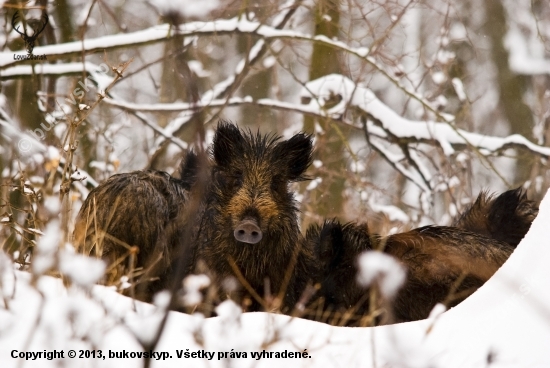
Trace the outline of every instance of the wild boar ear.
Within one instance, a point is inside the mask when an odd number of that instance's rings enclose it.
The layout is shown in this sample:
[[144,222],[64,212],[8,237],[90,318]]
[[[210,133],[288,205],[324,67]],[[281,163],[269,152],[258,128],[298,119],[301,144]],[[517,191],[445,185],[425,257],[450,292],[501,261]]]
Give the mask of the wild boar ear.
[[288,140],[281,142],[278,146],[279,151],[286,159],[288,170],[289,179],[295,181],[304,180],[306,179],[302,176],[312,162],[312,154],[313,148],[311,135],[301,133],[294,136]]
[[185,157],[180,164],[179,172],[181,181],[186,188],[190,189],[191,187],[196,181],[199,168],[199,160],[197,156],[193,151],[189,151]]
[[216,164],[223,167],[227,167],[239,154],[242,154],[242,150],[244,139],[239,129],[234,125],[225,121],[220,121],[216,130],[213,142],[213,154]]
[[[314,246],[314,252],[317,258],[321,263],[322,267],[330,267],[335,265],[342,258],[342,254],[344,250],[343,244],[344,240],[343,228],[340,222],[335,219],[330,220],[326,220],[320,229],[315,225],[315,231],[311,231],[308,229],[306,236],[310,241],[313,240]],[[310,239],[315,236],[318,239]]]
[[376,244],[379,238],[376,234],[371,234],[367,223],[352,223],[354,222],[343,225],[342,231],[344,235],[342,244],[346,247],[345,251],[347,255],[352,255],[352,259],[367,250],[373,250],[373,240]]

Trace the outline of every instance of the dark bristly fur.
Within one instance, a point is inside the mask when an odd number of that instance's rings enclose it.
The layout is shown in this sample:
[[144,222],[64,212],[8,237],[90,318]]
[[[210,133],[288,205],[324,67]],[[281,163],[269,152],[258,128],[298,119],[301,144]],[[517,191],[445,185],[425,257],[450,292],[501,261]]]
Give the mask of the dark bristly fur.
[[358,225],[350,223],[342,225],[336,220],[328,220],[321,226],[314,224],[309,227],[306,233],[306,241],[310,243],[309,247],[313,249],[315,258],[318,262],[316,279],[320,285],[318,295],[324,298],[324,307],[328,310],[333,310],[337,312],[342,312],[351,308],[360,300],[364,290],[356,283],[357,270],[356,263],[358,255],[367,250],[372,250],[371,237],[366,224]]
[[519,188],[507,191],[497,196],[485,192],[481,192],[475,202],[471,205],[454,221],[453,226],[476,233],[504,242],[516,247],[529,229],[532,222],[538,213],[538,207],[534,201],[529,200],[520,186]]
[[[311,161],[312,141],[310,135],[298,134],[285,141],[275,136],[255,134],[242,131],[232,124],[221,122],[216,131],[208,170],[210,178],[204,193],[204,199],[197,213],[186,215],[184,210],[189,200],[190,189],[196,180],[198,171],[198,160],[195,154],[189,153],[180,168],[181,179],[176,179],[165,173],[153,171],[139,171],[113,176],[89,194],[79,214],[75,232],[75,243],[81,252],[100,255],[114,268],[109,272],[107,282],[114,283],[129,270],[127,261],[116,265],[116,260],[124,257],[128,252],[121,242],[139,247],[136,266],[148,269],[155,265],[147,274],[147,278],[158,277],[159,281],[141,290],[141,299],[150,300],[154,291],[167,286],[175,265],[170,266],[172,255],[177,244],[184,224],[191,220],[197,223],[193,236],[193,267],[182,274],[191,273],[202,261],[220,292],[224,292],[220,286],[229,277],[237,278],[253,289],[253,293],[263,297],[268,286],[272,296],[282,295],[282,310],[290,312],[309,280],[308,269],[312,256],[305,247],[297,222],[297,210],[293,195],[288,189],[289,182],[304,180],[304,173]],[[255,243],[238,241],[234,232],[245,221],[261,233],[261,240]],[[252,298],[244,285],[231,296],[239,301]],[[97,247],[95,226],[111,235],[102,240],[103,250]],[[260,302],[254,301],[248,310],[260,310]]]
[[[116,284],[122,275],[128,275],[128,270],[135,269],[135,275],[144,274],[138,280],[137,297],[144,300],[149,300],[153,293],[167,286],[166,279],[169,272],[171,255],[178,241],[180,228],[175,222],[188,200],[189,191],[193,182],[193,175],[184,176],[184,179],[176,179],[165,172],[148,170],[114,175],[90,192],[79,213],[76,221],[74,237],[75,246],[79,252],[103,258],[109,266],[104,283],[109,284]],[[186,173],[192,172],[196,166],[196,155],[190,152],[182,162],[181,172]],[[136,247],[134,265],[131,264],[130,249]]]
[[[418,228],[408,232],[392,235],[385,238],[370,234],[366,224],[347,223],[343,225],[334,220],[325,222],[322,226],[314,225],[308,229],[306,239],[313,248],[318,261],[318,279],[321,285],[319,294],[324,300],[324,308],[343,315],[345,311],[353,309],[357,318],[349,320],[345,324],[352,325],[357,324],[360,318],[369,313],[369,304],[368,291],[357,283],[357,257],[364,251],[378,249],[394,257],[407,268],[407,280],[390,304],[391,309],[378,319],[378,323],[402,322],[422,319],[427,317],[435,304],[445,302],[449,306],[454,306],[489,279],[511,254],[514,248],[508,244],[454,227],[430,226]],[[457,296],[454,300],[447,300],[451,291]]]
[[[267,279],[273,296],[283,292],[283,310],[287,311],[295,305],[308,280],[308,261],[311,257],[306,248],[300,248],[303,243],[297,220],[297,210],[293,195],[288,189],[289,182],[304,180],[303,174],[311,163],[312,143],[310,135],[298,134],[283,142],[277,137],[243,132],[233,125],[223,123],[218,126],[212,148],[214,158],[211,182],[207,197],[206,209],[203,217],[197,250],[197,259],[203,259],[218,283],[229,277],[238,277],[231,266],[231,261],[254,291],[260,296],[264,297]],[[232,230],[245,218],[253,218],[264,236],[257,244],[247,244],[236,240]],[[235,298],[250,297],[243,287]],[[259,310],[258,301],[253,301],[250,310]],[[287,272],[290,278],[285,284]]]

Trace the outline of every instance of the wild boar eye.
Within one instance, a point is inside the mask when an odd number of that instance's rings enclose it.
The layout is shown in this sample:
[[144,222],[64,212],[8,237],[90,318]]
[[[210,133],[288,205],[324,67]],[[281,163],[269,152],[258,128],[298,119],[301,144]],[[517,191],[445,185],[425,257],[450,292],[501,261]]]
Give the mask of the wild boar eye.
[[219,183],[222,187],[233,188],[237,188],[241,186],[243,181],[242,178],[242,173],[238,172],[239,173],[229,173],[221,171],[216,172],[216,178]]
[[226,185],[234,189],[240,188],[242,186],[243,182],[243,176],[242,172],[238,171],[237,172],[227,173],[226,178]]
[[232,177],[232,185],[235,187],[241,187],[243,182],[242,173],[238,173],[233,176]]

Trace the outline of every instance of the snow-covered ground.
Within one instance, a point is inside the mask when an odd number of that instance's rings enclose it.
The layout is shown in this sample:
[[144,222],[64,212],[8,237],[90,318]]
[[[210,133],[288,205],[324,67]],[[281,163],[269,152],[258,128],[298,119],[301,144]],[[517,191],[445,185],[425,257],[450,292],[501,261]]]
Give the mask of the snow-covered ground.
[[[550,194],[540,204],[540,212],[529,232],[508,261],[487,283],[458,307],[429,320],[372,328],[333,327],[315,322],[266,313],[240,313],[231,302],[226,302],[217,309],[219,317],[208,319],[171,312],[162,337],[156,349],[152,367],[310,367],[550,367],[550,287],[550,239],[547,228],[550,221]],[[5,305],[0,308],[0,367],[142,367],[144,360],[130,356],[143,350],[139,341],[146,344],[154,335],[163,313],[163,300],[159,298],[158,307],[135,302],[104,287],[95,286],[88,296],[82,289],[66,289],[60,280],[43,276],[32,286],[30,273],[14,272],[12,263],[3,254],[0,260],[0,291]],[[27,360],[13,357],[48,352],[63,351],[63,359],[45,359]],[[212,358],[185,357],[185,353],[208,356]],[[302,358],[288,358],[289,352],[302,354]],[[68,358],[69,350],[76,351],[76,358]],[[78,358],[91,354],[93,348],[96,358]],[[128,357],[114,358],[115,353],[122,354]],[[274,354],[287,354],[285,359]]]

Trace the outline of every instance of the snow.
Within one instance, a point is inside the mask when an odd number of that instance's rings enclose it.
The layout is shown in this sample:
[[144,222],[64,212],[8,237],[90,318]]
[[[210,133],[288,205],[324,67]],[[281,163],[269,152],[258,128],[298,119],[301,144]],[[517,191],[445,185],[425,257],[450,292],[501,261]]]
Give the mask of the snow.
[[171,299],[170,293],[166,290],[165,290],[158,293],[154,296],[154,299],[153,304],[163,310],[165,310],[169,307]]
[[[261,59],[260,57],[267,48],[265,39],[259,39],[252,47],[247,54],[237,65],[235,71],[226,78],[207,91],[203,93],[200,103],[209,105],[211,101],[222,98],[233,87],[238,80],[237,76],[240,74],[245,59],[249,61],[249,66],[253,66],[255,62]],[[261,30],[268,30],[269,35],[279,34],[281,28],[283,28],[290,16],[297,8],[295,0],[289,0],[280,7],[281,11],[272,19],[272,27],[263,25]],[[183,125],[187,124],[192,115],[187,113],[183,112],[177,118],[172,120],[166,128],[171,137],[172,132],[179,131]],[[162,134],[156,141],[154,147],[149,151],[154,155],[162,147],[164,142],[168,137]],[[256,27],[248,27],[250,31],[255,32],[260,31],[259,23]],[[288,35],[288,33],[281,33],[280,36],[283,37]],[[263,38],[267,38],[268,34],[262,34]],[[247,27],[243,27],[238,29],[242,31]]]
[[[369,131],[384,137],[389,133],[397,137],[410,138],[420,141],[436,140],[447,156],[455,153],[454,145],[469,145],[493,152],[516,146],[522,146],[536,153],[546,156],[550,155],[550,148],[539,146],[534,144],[525,138],[517,134],[502,138],[482,135],[455,128],[451,122],[443,123],[431,121],[413,121],[402,117],[378,99],[372,91],[361,84],[356,84],[348,78],[337,74],[332,74],[307,83],[301,93],[301,98],[311,98],[308,108],[317,110],[319,114],[325,114],[337,118],[348,109],[349,105],[356,106],[380,122],[382,130],[371,121],[368,126]],[[320,107],[324,105],[324,101],[335,95],[342,95],[342,101],[325,113]]]
[[350,165],[350,170],[353,172],[358,173],[363,172],[366,170],[366,166],[362,163],[364,162],[357,161],[355,162],[351,162]]
[[[187,315],[170,312],[167,325],[156,351],[169,352],[173,358],[153,363],[153,367],[208,366],[330,366],[486,367],[489,354],[494,358],[491,367],[522,366],[545,367],[550,365],[550,354],[547,349],[550,338],[550,292],[546,284],[550,277],[550,241],[546,231],[550,219],[550,195],[541,205],[541,212],[530,231],[506,264],[485,285],[459,306],[445,313],[443,305],[436,305],[429,320],[374,328],[339,328],[301,319],[267,313],[242,313],[233,302],[227,301],[216,307],[219,317],[206,319],[199,315]],[[65,252],[60,252],[59,267],[74,282],[73,286],[66,288],[60,280],[41,275],[54,264],[61,236],[58,221],[51,221],[37,244],[33,267],[37,281],[27,273],[13,270],[14,266],[4,253],[0,253],[0,325],[0,367],[51,367],[64,366],[137,367],[143,365],[139,359],[78,359],[21,361],[10,357],[12,350],[27,352],[57,349],[81,349],[142,351],[142,344],[153,342],[170,297],[164,292],[156,296],[154,306],[133,301],[101,286],[91,286],[100,276],[104,265],[101,261]],[[520,136],[499,138],[470,133],[454,128],[452,122],[414,121],[401,117],[377,98],[371,90],[342,76],[331,75],[307,84],[304,95],[312,99],[309,105],[265,99],[254,102],[259,105],[325,116],[341,117],[351,104],[381,122],[381,126],[368,122],[372,145],[385,154],[398,169],[421,186],[427,187],[421,179],[432,179],[413,152],[411,157],[417,163],[424,178],[401,164],[404,156],[389,149],[381,141],[389,135],[422,140],[437,140],[448,156],[455,154],[455,147],[469,144],[489,152],[516,146],[524,146],[542,155],[550,156],[550,149],[532,144]],[[367,284],[378,278],[385,294],[392,294],[400,280],[399,268],[381,254],[371,252],[361,258],[361,280]],[[188,32],[213,32],[230,28],[272,37],[288,37],[305,39],[310,36],[268,27],[254,28],[258,23],[234,20],[188,24]],[[166,37],[167,27],[160,26],[145,31],[86,41],[85,49],[120,44],[145,42]],[[218,358],[220,352],[242,351],[257,352],[265,349],[272,351],[308,351],[312,358],[295,360]],[[18,131],[14,122],[1,120],[2,133],[13,139],[32,139],[34,150],[46,153],[50,160],[62,160],[58,150]],[[221,99],[219,95],[235,80],[233,75],[204,95],[201,105],[247,104],[253,102],[251,98]],[[186,104],[131,105],[114,96],[106,102],[137,111],[174,111],[191,110],[197,106]],[[217,353],[213,361],[176,359],[176,349]],[[56,74],[69,70],[82,71],[83,64],[35,65],[37,72]],[[522,50],[510,56],[520,61],[513,68],[529,66],[531,73],[538,68]],[[31,74],[30,66],[18,65],[2,70],[2,76]],[[58,53],[68,52],[70,44],[35,47],[35,53],[45,52]],[[321,108],[334,92],[343,96],[342,102],[327,111]],[[164,130],[157,128],[167,140],[185,118],[181,117]],[[397,208],[370,205],[375,210],[388,213],[399,219]],[[452,79],[459,100],[466,100],[463,85]],[[317,41],[348,49],[348,45],[318,36]],[[206,283],[204,279],[194,279],[188,289],[198,291]],[[250,60],[260,53],[262,39],[246,57]],[[351,50],[360,57],[367,57],[369,50],[363,47]],[[441,52],[441,62],[447,62],[454,55]],[[46,205],[52,213],[58,211],[59,205]],[[456,161],[467,161],[467,155],[460,153]],[[321,181],[314,180],[307,189],[313,189]],[[80,51],[82,45],[79,41],[73,50]],[[6,61],[5,54],[1,54],[0,65]]]
[[134,314],[125,315],[124,319],[125,323],[132,332],[141,345],[149,345],[155,340],[170,301],[170,295],[168,291],[163,291],[155,296],[155,300],[156,308],[149,309],[143,314],[139,316]]
[[[248,59],[249,61],[257,57],[265,46],[265,41],[261,40],[260,40],[254,44],[250,50],[248,55]],[[237,64],[236,70],[235,70],[237,74],[240,74],[243,70],[246,63],[244,59]]]
[[428,319],[434,319],[438,317],[448,310],[447,309],[445,305],[441,303],[437,303],[433,308],[432,311],[431,311]]
[[319,177],[310,181],[310,182],[306,188],[306,191],[309,191],[314,189],[318,187],[318,185],[322,182],[322,178],[320,177]]
[[515,45],[509,49],[511,50],[509,58],[510,68],[514,73],[530,76],[535,75],[550,75],[550,60],[539,58],[530,57],[525,49],[521,46],[523,43],[520,37],[516,33],[509,32],[507,36],[507,40],[506,44]]
[[106,172],[114,172],[115,170],[114,166],[112,164],[108,164],[104,162],[97,161],[93,160],[95,161],[91,161],[89,166],[92,168],[95,168],[101,171]]
[[[93,75],[94,81],[103,89],[111,83],[113,79],[107,76],[106,73],[109,69],[104,63],[99,66],[90,62],[80,63],[55,64],[38,64],[34,65],[34,73],[47,75],[45,76],[54,75],[81,74],[83,70],[84,70]],[[33,67],[30,65],[15,65],[7,68],[1,71],[2,77],[11,77],[13,78],[23,76],[33,75]]]
[[30,227],[29,226],[28,231],[34,234],[43,235],[43,232],[41,230],[34,228]]
[[449,36],[451,40],[455,41],[459,41],[466,40],[468,36],[466,28],[463,23],[454,21],[451,26],[449,32]]
[[199,304],[202,300],[202,295],[200,291],[210,285],[210,280],[207,275],[200,274],[202,275],[191,275],[187,276],[184,280],[184,290],[183,303],[187,306],[191,306]]
[[463,165],[465,165],[469,158],[467,154],[463,152],[460,152],[456,157],[456,161],[462,164]]
[[196,74],[199,78],[205,78],[210,76],[211,72],[205,69],[203,65],[200,61],[196,60],[191,60],[187,63],[191,71]]
[[439,50],[436,55],[437,59],[438,62],[444,65],[446,64],[450,64],[455,58],[456,55],[453,52],[445,50]]
[[447,78],[445,74],[441,72],[436,72],[431,75],[431,76],[434,83],[438,85],[441,85],[446,82]]
[[44,200],[44,208],[51,214],[58,214],[61,209],[61,202],[59,201],[59,197],[50,196],[46,196]]
[[132,285],[129,281],[129,280],[128,276],[121,276],[120,280],[120,284],[119,289],[122,290],[130,288]]
[[85,287],[90,287],[102,278],[105,272],[106,265],[102,260],[96,259],[79,254],[75,254],[66,250],[61,252],[60,263],[60,271],[64,274],[69,277],[70,280],[79,285]]
[[458,78],[454,77],[451,82],[459,100],[462,102],[466,101],[467,98],[462,81]]
[[440,109],[442,109],[447,106],[448,101],[446,97],[442,95],[439,95],[435,100],[435,105]]
[[[237,32],[255,34],[263,38],[255,44],[249,54],[249,58],[254,57],[254,47],[263,43],[268,39],[291,39],[307,41],[311,41],[311,35],[289,30],[283,30],[263,24],[259,22],[246,20],[246,17],[237,17],[229,19],[220,19],[209,22],[198,21],[185,23],[178,26],[178,33],[187,36],[204,35],[222,35]],[[139,31],[130,33],[110,35],[96,38],[86,39],[82,42],[78,41],[56,45],[36,46],[32,52],[36,55],[59,56],[83,52],[98,52],[107,49],[130,45],[141,45],[162,40],[169,36],[170,24],[163,24]],[[312,38],[317,42],[325,43],[337,48],[345,50],[364,58],[369,51],[365,48],[350,48],[344,42],[332,40],[324,36],[316,36]],[[0,69],[20,63],[14,57],[14,53],[2,52],[0,56]]]
[[[412,171],[405,167],[402,162],[405,158],[403,154],[395,154],[384,147],[383,142],[375,136],[370,137],[370,144],[373,148],[379,152],[391,163],[394,168],[425,192],[429,192],[429,189],[425,182],[420,179],[418,174]],[[376,130],[377,127],[375,127],[369,131]]]
[[369,208],[373,211],[378,213],[382,213],[388,216],[389,221],[399,221],[403,223],[409,223],[410,219],[408,215],[396,206],[390,205],[383,205],[376,203],[373,201],[369,201]]
[[226,300],[219,305],[215,308],[216,312],[223,323],[227,324],[228,323],[233,324],[237,323],[241,315],[242,315],[241,308],[231,300]]
[[382,295],[387,298],[392,298],[403,284],[406,278],[406,272],[402,265],[393,257],[379,251],[367,251],[360,255],[358,260],[359,270],[357,280],[363,287],[368,287],[376,283]]
[[[300,105],[287,102],[270,99],[264,99],[254,100],[249,96],[244,98],[236,97],[232,97],[228,99],[221,99],[209,100],[206,102],[200,102],[196,104],[192,104],[184,102],[145,104],[142,103],[138,104],[124,101],[120,99],[107,98],[103,101],[111,105],[120,107],[124,109],[135,111],[156,112],[172,112],[189,111],[199,107],[221,107],[225,105],[230,106],[249,104],[253,104],[281,109],[302,111],[306,113],[312,113],[317,110],[308,107],[305,105]],[[165,128],[166,134],[171,133],[178,125],[174,123],[175,119],[169,127]]]
[[35,250],[35,255],[33,259],[33,266],[32,268],[35,275],[41,275],[49,269],[55,264],[55,257],[61,238],[61,234],[58,220],[52,220],[47,225],[43,235],[40,239]]
[[509,67],[512,72],[529,76],[550,74],[550,59],[547,59],[547,48],[544,42],[544,38],[541,34],[543,28],[539,29],[539,21],[535,18],[537,17],[528,3],[520,2],[503,1],[503,4],[510,20],[504,40],[504,44],[509,53]]
[[[488,355],[492,358],[491,367],[550,367],[550,355],[548,351],[550,297],[547,281],[550,277],[550,240],[547,234],[547,225],[550,221],[550,194],[542,200],[539,214],[528,233],[510,258],[487,283],[461,304],[442,314],[442,307],[434,307],[433,319],[373,328],[357,328],[335,327],[316,322],[267,313],[241,313],[229,301],[219,308],[220,317],[205,319],[201,316],[170,312],[164,332],[154,352],[168,352],[171,357],[152,361],[152,367],[222,367],[226,366],[245,367],[380,367],[487,367]],[[94,286],[89,297],[76,288],[65,289],[60,279],[41,276],[36,289],[28,272],[12,271],[4,255],[0,273],[2,293],[8,300],[8,307],[0,305],[0,366],[8,368],[20,366],[27,367],[142,367],[144,362],[139,359],[108,358],[109,351],[143,352],[139,341],[146,341],[157,329],[162,308],[134,301],[102,286]],[[23,361],[11,357],[11,352],[40,352],[56,349],[65,351],[65,359]],[[299,359],[252,358],[250,353],[264,351],[307,351],[312,358]],[[71,359],[66,357],[69,349],[82,350],[101,350],[107,357],[103,359]],[[211,360],[177,358],[177,351],[216,353]],[[247,358],[223,358],[220,354],[234,352],[248,352]]]
[[270,68],[274,65],[276,64],[277,60],[274,56],[268,56],[270,57],[266,57],[263,61],[263,63],[262,63],[264,68]]
[[[105,74],[111,69],[105,64],[98,65],[88,62],[83,63],[51,64],[44,65],[40,64],[34,66],[36,72],[46,75],[56,75],[78,73],[82,73],[83,69],[91,75],[89,79],[93,80],[97,85],[98,90],[103,91],[113,82],[113,78]],[[21,142],[28,143],[29,147],[25,152],[44,151],[46,147],[29,134],[21,133],[14,126],[16,125],[6,124],[0,119],[0,124],[7,127],[7,131],[16,139],[20,140],[20,149],[21,147]],[[154,130],[154,131],[178,146],[183,150],[187,149],[187,143],[176,137],[172,137],[172,132],[164,129],[155,124],[142,114],[138,112],[134,115],[139,119]],[[23,65],[19,66],[10,67],[2,71],[2,75],[8,75],[14,77],[34,74],[31,66]],[[85,176],[88,183],[95,187],[97,185],[91,176],[81,173]],[[115,99],[118,99],[115,93],[110,95]],[[125,108],[124,103],[120,107]],[[71,99],[65,99],[67,100],[72,103]]]
[[77,181],[82,180],[85,178],[79,171],[75,171],[71,176],[70,178],[73,180]]

